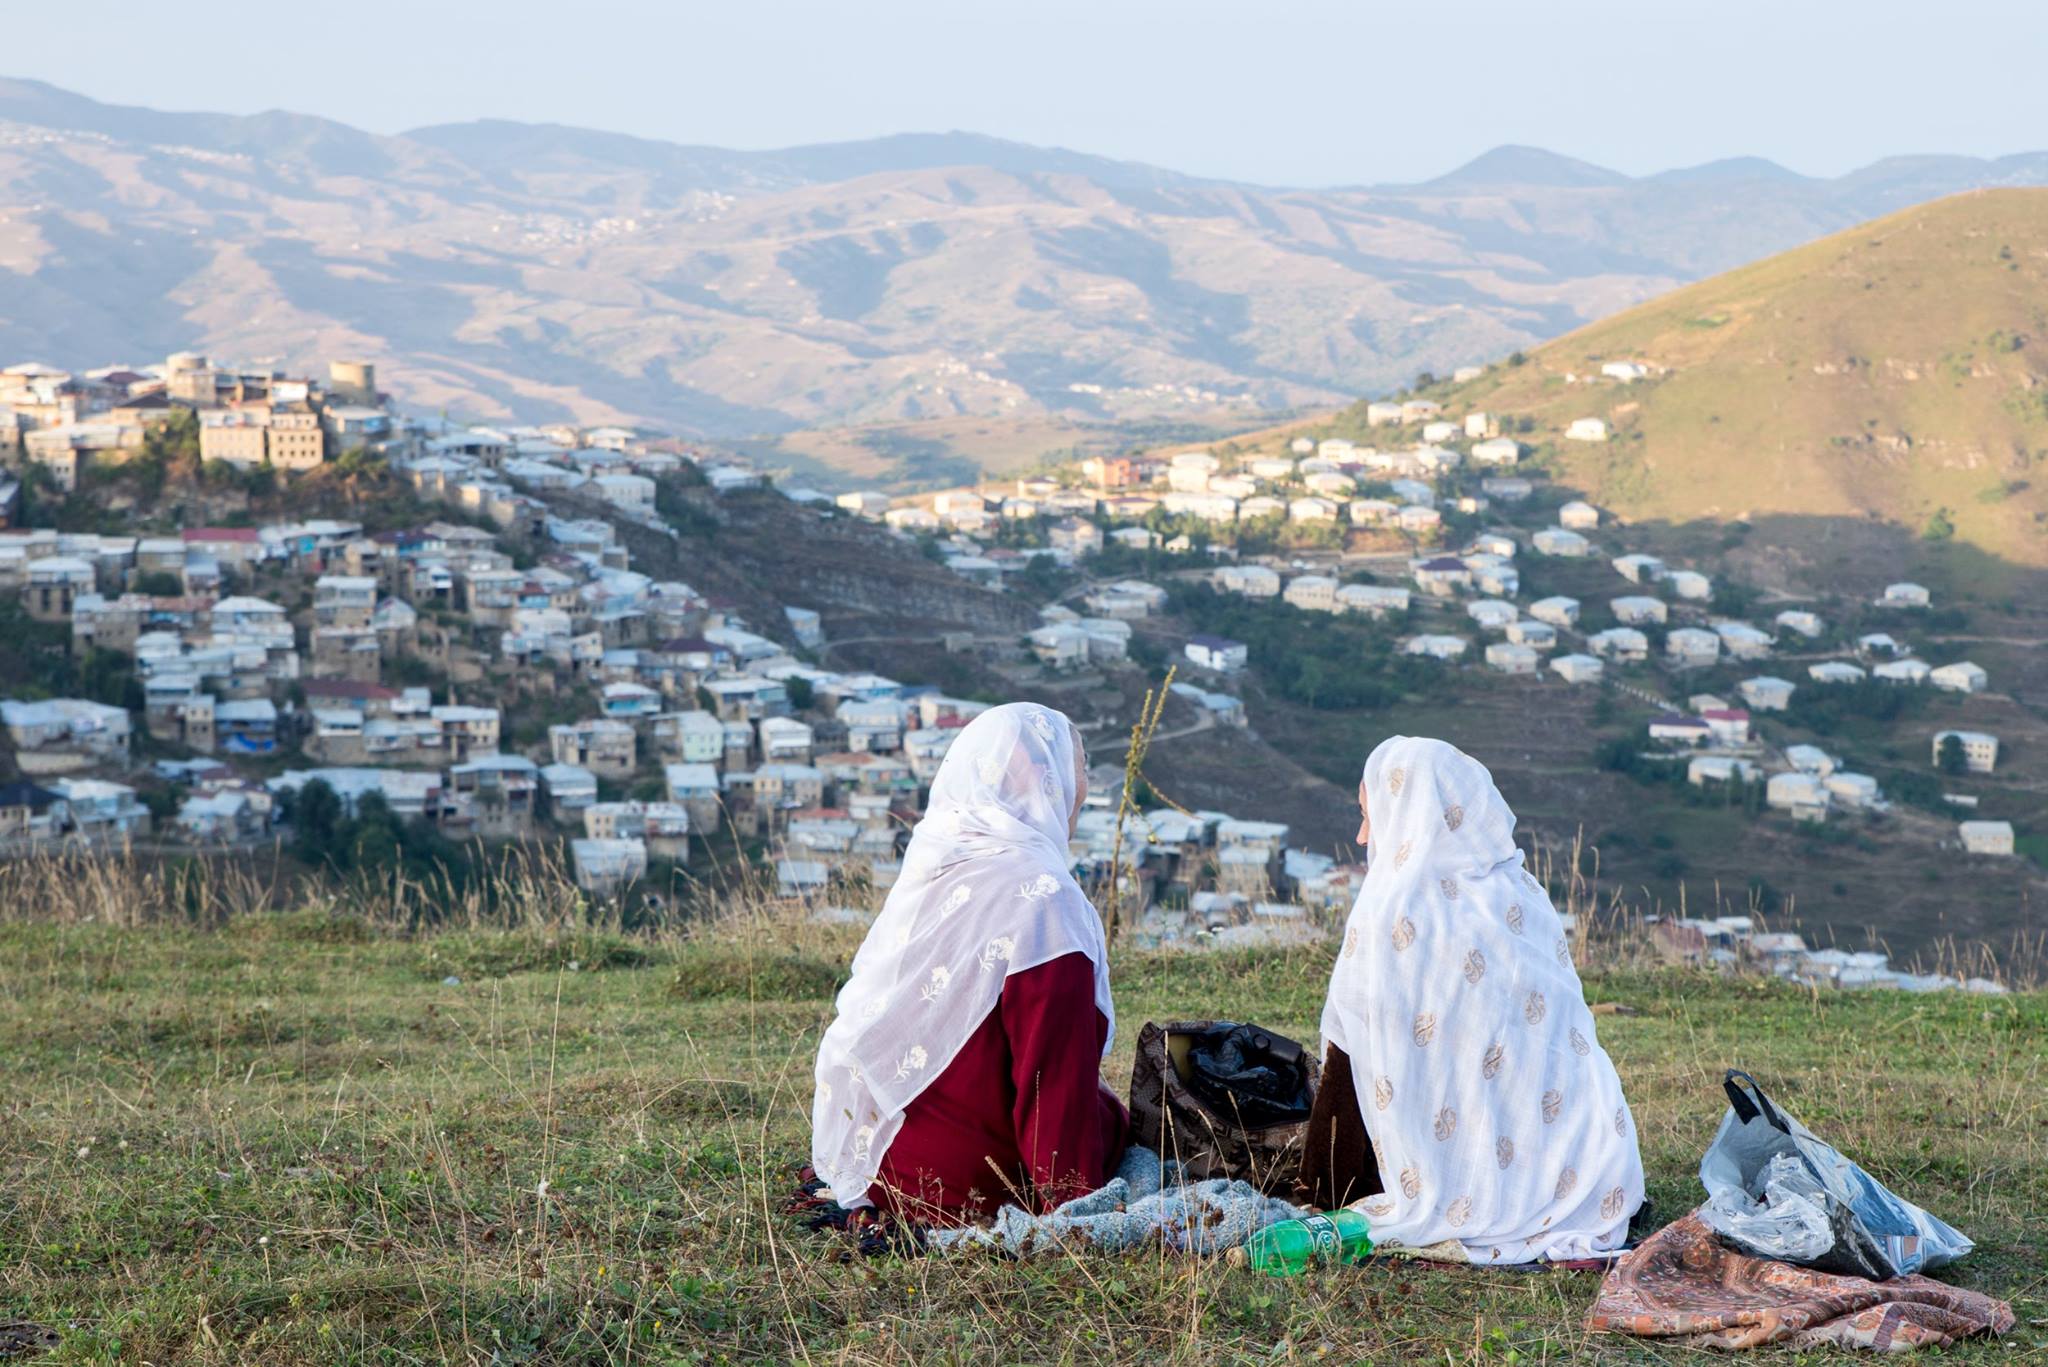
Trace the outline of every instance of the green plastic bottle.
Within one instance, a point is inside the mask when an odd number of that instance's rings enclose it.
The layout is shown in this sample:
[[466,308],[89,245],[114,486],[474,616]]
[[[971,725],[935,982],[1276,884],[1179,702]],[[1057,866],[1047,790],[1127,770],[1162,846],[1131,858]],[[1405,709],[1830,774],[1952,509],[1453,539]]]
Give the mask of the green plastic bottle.
[[1277,1276],[1297,1276],[1315,1265],[1355,1264],[1364,1261],[1373,1249],[1367,1217],[1348,1208],[1297,1220],[1289,1220],[1267,1227],[1231,1254],[1231,1261]]

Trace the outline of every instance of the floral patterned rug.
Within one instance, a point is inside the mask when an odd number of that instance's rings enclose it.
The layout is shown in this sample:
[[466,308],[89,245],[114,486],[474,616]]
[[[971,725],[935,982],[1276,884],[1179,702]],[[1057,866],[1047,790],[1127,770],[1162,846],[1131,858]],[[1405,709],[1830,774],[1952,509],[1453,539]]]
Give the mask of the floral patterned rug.
[[1693,1213],[1658,1231],[1611,1269],[1585,1322],[1588,1330],[1672,1339],[1693,1347],[1739,1349],[1786,1342],[1796,1347],[1830,1345],[1890,1353],[1940,1345],[1975,1335],[2003,1335],[2015,1326],[2013,1310],[2004,1301],[1918,1275],[1883,1282],[1833,1275],[1745,1254],[1722,1244]]

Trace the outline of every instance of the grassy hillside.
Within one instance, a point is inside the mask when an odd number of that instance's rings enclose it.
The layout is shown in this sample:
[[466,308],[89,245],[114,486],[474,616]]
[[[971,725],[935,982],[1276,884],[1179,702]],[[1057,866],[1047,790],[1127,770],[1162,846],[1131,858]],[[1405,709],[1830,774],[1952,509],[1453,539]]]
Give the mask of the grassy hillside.
[[[54,1363],[502,1362],[1291,1360],[1478,1362],[1691,1360],[1629,1340],[1588,1339],[1578,1326],[1599,1279],[1378,1266],[1281,1283],[1185,1258],[845,1261],[841,1245],[798,1230],[778,1209],[806,1149],[811,1055],[854,942],[851,931],[768,923],[691,941],[648,942],[589,932],[473,932],[414,941],[381,935],[358,922],[314,913],[243,920],[233,934],[100,924],[0,926],[0,1313],[58,1329]],[[2013,1299],[2020,1327],[2013,1339],[1947,1355],[1963,1362],[2014,1362],[2048,1352],[2039,1213],[2047,1203],[2048,999],[1826,995],[1693,974],[1616,969],[1589,977],[1589,995],[1639,1012],[1601,1018],[1635,1110],[1658,1211],[1672,1217],[1697,1203],[1696,1162],[1724,1105],[1714,1081],[1728,1064],[1750,1068],[1805,1120],[1981,1242],[1953,1279]],[[1329,965],[1325,949],[1255,956],[1121,956],[1114,969],[1123,1028],[1103,1076],[1123,1088],[1139,1023],[1194,1013],[1237,1014],[1310,1039]]]
[[[1539,440],[1557,477],[1631,519],[1752,519],[1768,514],[1876,518],[1939,541],[1947,524],[1958,542],[2024,565],[2048,564],[2048,191],[2004,190],[1965,194],[1908,210],[1686,288],[1566,336],[1447,394],[1450,404],[1536,417]],[[1563,426],[1579,417],[1604,417],[1615,436],[1605,444],[1555,441]],[[1603,361],[1641,360],[1665,372],[1630,385],[1595,379]]]

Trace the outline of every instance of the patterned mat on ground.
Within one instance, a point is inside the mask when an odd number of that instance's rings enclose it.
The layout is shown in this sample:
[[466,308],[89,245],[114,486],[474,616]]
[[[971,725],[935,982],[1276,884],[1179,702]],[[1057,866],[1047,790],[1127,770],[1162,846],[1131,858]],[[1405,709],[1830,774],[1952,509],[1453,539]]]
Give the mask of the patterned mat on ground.
[[1039,1253],[1082,1250],[1109,1254],[1160,1245],[1176,1251],[1213,1255],[1238,1246],[1269,1225],[1310,1213],[1283,1200],[1267,1196],[1246,1182],[1217,1179],[1183,1183],[1177,1162],[1164,1162],[1150,1148],[1129,1148],[1115,1178],[1096,1191],[1063,1204],[1045,1215],[1034,1215],[1016,1206],[1004,1206],[990,1225],[928,1231],[925,1242],[933,1252],[983,1247],[1022,1257]]
[[1946,1344],[1965,1337],[2010,1332],[2015,1321],[2009,1304],[1918,1275],[1883,1282],[1833,1275],[1748,1255],[1722,1244],[1694,1213],[1658,1231],[1608,1273],[1586,1321],[1588,1330],[1673,1339],[1692,1347],[1738,1349],[1778,1343],[1804,1347],[1828,1345],[1891,1352]]

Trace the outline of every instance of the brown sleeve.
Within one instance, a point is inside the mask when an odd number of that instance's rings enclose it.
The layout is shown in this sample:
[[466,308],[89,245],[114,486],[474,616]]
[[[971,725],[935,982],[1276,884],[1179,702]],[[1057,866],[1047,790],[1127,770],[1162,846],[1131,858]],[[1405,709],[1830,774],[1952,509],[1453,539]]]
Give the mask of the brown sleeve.
[[1355,1087],[1352,1064],[1345,1052],[1331,1044],[1327,1050],[1305,1140],[1297,1200],[1320,1210],[1333,1210],[1383,1190]]

